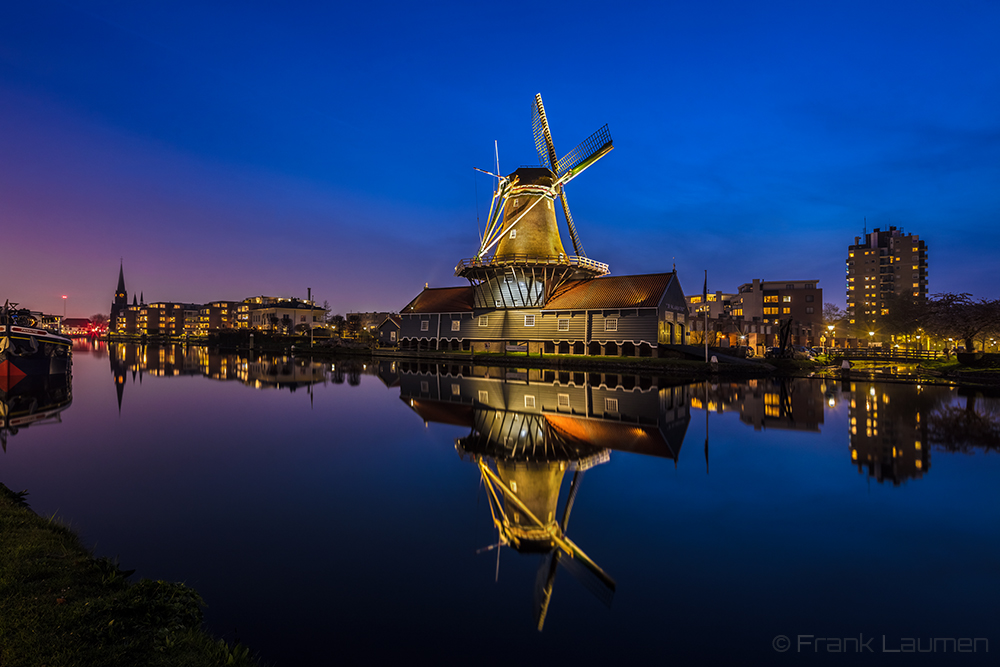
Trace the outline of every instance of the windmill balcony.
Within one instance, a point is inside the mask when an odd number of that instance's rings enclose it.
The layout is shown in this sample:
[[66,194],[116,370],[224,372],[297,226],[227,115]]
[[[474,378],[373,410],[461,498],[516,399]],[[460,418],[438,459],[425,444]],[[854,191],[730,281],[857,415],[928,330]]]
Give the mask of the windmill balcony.
[[561,255],[556,257],[548,256],[506,255],[502,258],[476,259],[478,258],[462,259],[455,268],[455,275],[461,275],[468,269],[514,266],[541,266],[546,265],[571,266],[584,269],[595,275],[605,275],[610,273],[609,265],[584,257]]

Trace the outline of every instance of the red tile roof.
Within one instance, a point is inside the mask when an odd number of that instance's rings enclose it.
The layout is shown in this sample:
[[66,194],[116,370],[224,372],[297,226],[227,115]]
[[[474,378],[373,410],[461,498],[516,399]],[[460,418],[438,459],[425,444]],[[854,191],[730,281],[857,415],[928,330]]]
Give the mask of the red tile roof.
[[464,312],[473,310],[473,286],[463,286],[461,287],[435,288],[426,288],[403,309],[400,314],[427,312],[435,313],[450,312]]
[[622,308],[657,307],[670,283],[675,277],[674,273],[621,276],[608,276],[582,280],[571,281],[560,287],[548,301],[542,310],[618,309]]

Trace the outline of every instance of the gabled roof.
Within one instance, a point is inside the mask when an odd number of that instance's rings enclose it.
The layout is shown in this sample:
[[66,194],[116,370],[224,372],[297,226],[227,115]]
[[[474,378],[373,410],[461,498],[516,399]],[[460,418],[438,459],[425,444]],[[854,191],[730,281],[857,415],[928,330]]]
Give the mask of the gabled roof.
[[623,308],[657,307],[665,294],[671,282],[676,279],[676,273],[666,273],[624,276],[608,276],[582,280],[569,281],[558,289],[548,301],[542,310],[618,309]]
[[397,329],[401,327],[401,321],[399,316],[395,314],[389,314],[378,326],[379,330],[387,323],[394,325]]
[[452,312],[464,312],[473,310],[473,286],[462,286],[460,287],[436,288],[426,288],[415,298],[401,310],[399,314],[405,314],[427,312],[433,313]]

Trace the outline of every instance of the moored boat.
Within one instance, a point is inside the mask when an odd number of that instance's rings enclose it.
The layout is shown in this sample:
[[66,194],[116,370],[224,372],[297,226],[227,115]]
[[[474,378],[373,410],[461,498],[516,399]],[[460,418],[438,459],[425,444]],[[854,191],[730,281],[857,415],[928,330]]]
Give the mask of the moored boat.
[[26,377],[65,374],[71,372],[72,340],[68,337],[39,327],[35,317],[27,309],[18,309],[17,305],[6,302],[0,312],[0,390],[7,391]]

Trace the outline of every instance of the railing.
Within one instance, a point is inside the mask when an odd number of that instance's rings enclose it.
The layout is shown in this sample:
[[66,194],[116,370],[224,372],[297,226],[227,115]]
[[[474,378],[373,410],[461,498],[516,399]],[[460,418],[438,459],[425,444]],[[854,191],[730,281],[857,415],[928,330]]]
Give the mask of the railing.
[[899,348],[882,349],[878,348],[856,348],[854,349],[844,349],[830,350],[828,354],[833,357],[848,359],[918,360],[934,360],[944,356],[942,352],[931,350],[918,350]]
[[461,260],[456,267],[456,276],[466,269],[473,268],[486,268],[525,265],[544,265],[573,266],[588,269],[599,275],[604,275],[610,273],[609,265],[589,258],[565,255],[555,256],[506,255],[501,258],[479,259],[473,258]]

